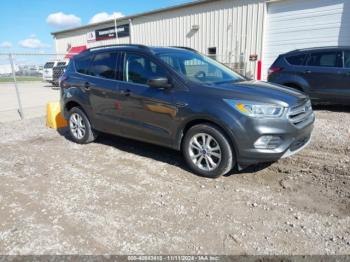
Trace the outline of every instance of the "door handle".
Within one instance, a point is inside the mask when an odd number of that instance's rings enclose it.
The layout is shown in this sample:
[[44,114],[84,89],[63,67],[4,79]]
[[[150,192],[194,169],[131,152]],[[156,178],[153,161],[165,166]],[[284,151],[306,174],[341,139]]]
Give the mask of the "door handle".
[[303,72],[306,74],[311,74],[313,72],[311,70],[307,70]]
[[130,96],[131,95],[131,91],[128,89],[124,89],[126,90],[120,90],[120,94],[126,96]]

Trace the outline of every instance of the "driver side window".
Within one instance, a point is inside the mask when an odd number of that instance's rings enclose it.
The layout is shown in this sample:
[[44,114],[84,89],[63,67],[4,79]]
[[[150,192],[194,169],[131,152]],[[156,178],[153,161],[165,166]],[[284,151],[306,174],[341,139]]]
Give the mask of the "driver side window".
[[124,65],[124,81],[132,83],[143,84],[147,84],[148,80],[161,77],[166,77],[166,72],[159,66],[146,57],[136,54],[127,53],[125,56]]

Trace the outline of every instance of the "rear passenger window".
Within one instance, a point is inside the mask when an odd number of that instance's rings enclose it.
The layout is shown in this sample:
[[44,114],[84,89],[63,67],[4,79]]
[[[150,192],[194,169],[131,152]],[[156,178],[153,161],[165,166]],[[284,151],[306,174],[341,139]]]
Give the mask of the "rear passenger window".
[[92,55],[88,55],[86,56],[80,57],[75,60],[75,66],[78,73],[89,75],[89,68],[91,64]]
[[291,56],[286,58],[286,60],[287,60],[289,64],[294,65],[304,65],[305,60],[307,56],[306,54],[302,54],[302,55]]
[[350,68],[350,51],[345,51],[344,54],[344,67],[346,68]]
[[117,53],[113,52],[108,52],[104,53],[100,53],[96,54],[93,63],[91,67],[90,72],[91,75],[103,78],[111,79],[115,79],[116,77],[117,57]]
[[318,53],[312,53],[309,58],[308,63],[309,66],[328,67],[341,67],[341,62],[340,64],[341,58],[341,53],[339,52],[322,52]]

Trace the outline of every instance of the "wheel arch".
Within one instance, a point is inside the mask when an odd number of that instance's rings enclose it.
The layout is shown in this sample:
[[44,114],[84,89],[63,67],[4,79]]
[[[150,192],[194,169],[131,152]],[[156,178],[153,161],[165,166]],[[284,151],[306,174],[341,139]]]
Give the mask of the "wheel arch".
[[284,78],[281,82],[282,85],[297,89],[298,90],[303,92],[308,93],[310,86],[307,80],[304,78],[298,75],[294,75],[289,77]]
[[75,107],[79,107],[87,116],[90,120],[91,122],[91,118],[89,113],[86,109],[84,105],[84,104],[79,101],[75,99],[71,99],[73,100],[69,100],[66,102],[65,103],[62,109],[63,109],[63,113],[65,118],[67,119],[70,110]]
[[83,109],[83,108],[80,103],[79,103],[76,101],[73,100],[68,102],[65,104],[65,111],[66,109],[68,113],[72,108],[77,107],[79,107]]

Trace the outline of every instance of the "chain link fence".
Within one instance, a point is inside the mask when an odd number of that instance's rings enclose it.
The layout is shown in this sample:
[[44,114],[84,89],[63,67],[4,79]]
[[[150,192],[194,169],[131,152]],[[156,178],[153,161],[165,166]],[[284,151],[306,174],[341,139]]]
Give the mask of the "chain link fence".
[[[69,60],[66,55],[41,53],[16,53],[12,54],[6,53],[0,53],[0,123],[10,121],[40,116],[44,115],[47,102],[52,101],[57,101],[59,97],[58,79],[63,73],[65,67]],[[242,75],[251,77],[249,70],[247,68],[247,64],[243,55],[239,58],[229,55],[216,55],[211,57],[224,64]]]
[[53,75],[55,68],[67,62],[64,55],[36,53],[28,53],[14,54],[0,53],[0,122],[4,122],[39,116],[43,116],[48,101],[55,101],[59,99],[59,90],[57,86],[59,74]]

